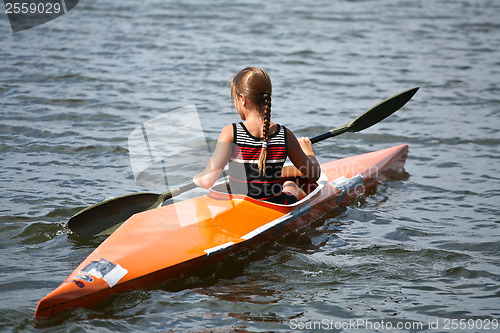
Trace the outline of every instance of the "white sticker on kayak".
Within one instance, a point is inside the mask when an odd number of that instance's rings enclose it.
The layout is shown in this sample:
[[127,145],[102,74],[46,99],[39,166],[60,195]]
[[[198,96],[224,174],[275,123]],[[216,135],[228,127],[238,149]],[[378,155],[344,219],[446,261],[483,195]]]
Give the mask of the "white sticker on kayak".
[[364,184],[363,183],[363,178],[361,174],[359,174],[347,179],[345,176],[340,177],[330,182],[330,186],[331,185],[341,191],[350,192],[356,188],[356,186]]
[[93,261],[84,268],[81,272],[90,274],[96,278],[102,278],[111,287],[112,287],[121,280],[120,279],[129,272],[118,264],[114,264],[107,260],[103,258],[99,261]]
[[119,283],[120,279],[128,273],[128,271],[120,266],[118,263],[110,272],[103,276],[103,278],[112,288],[118,281]]
[[337,200],[337,204],[341,204],[346,193],[349,193],[356,189],[357,186],[363,185],[363,178],[361,174],[358,174],[350,178],[346,178],[345,176],[340,177],[330,182],[330,185],[341,191],[341,193],[338,198]]

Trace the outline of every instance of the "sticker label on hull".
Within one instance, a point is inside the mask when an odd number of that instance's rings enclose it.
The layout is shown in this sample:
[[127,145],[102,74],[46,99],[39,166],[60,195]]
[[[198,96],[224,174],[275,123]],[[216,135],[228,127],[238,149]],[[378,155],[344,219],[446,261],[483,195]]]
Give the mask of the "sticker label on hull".
[[103,258],[99,261],[93,261],[84,268],[81,272],[89,274],[97,278],[101,278],[111,287],[112,287],[121,280],[120,279],[129,272],[118,264],[114,264],[107,260]]
[[75,275],[75,279],[83,280],[84,281],[89,282],[93,282],[93,280],[92,276],[91,276],[87,274],[80,274],[76,276]]
[[350,178],[346,178],[345,176],[340,177],[330,182],[330,184],[341,192],[337,200],[337,204],[341,204],[343,200],[345,194],[354,191],[358,186],[362,186],[363,184],[363,178],[361,174],[358,174]]

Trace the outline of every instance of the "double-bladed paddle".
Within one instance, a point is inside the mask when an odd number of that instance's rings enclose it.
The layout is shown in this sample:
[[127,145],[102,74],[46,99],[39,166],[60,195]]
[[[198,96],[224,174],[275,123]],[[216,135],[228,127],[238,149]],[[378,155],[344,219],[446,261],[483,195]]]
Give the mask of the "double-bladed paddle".
[[[163,202],[171,198],[198,187],[193,182],[189,182],[169,191],[160,194],[150,193],[135,193],[109,199],[102,202],[86,208],[74,215],[68,222],[68,226],[71,231],[82,236],[94,236],[100,234],[108,234],[134,214],[161,206]],[[323,134],[314,137],[310,139],[313,144],[323,140],[348,132],[357,132],[365,129],[379,122],[394,113],[407,103],[417,91],[420,87],[415,87],[387,99],[369,109],[349,123],[331,130]]]

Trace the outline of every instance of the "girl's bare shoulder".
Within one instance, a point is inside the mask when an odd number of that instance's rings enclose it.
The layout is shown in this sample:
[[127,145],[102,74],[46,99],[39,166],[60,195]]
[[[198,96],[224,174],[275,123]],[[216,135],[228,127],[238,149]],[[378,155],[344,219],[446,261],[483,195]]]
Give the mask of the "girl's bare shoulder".
[[234,136],[233,125],[231,124],[226,126],[221,130],[218,141],[221,142],[233,142]]

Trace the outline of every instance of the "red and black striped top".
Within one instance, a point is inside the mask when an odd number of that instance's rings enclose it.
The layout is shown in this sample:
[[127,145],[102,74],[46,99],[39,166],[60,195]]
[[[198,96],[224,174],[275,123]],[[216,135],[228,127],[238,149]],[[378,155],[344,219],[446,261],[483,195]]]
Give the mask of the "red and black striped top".
[[264,200],[272,198],[280,194],[282,190],[280,179],[283,166],[288,154],[286,128],[279,125],[275,133],[270,135],[267,144],[267,154],[266,165],[262,173],[258,167],[258,161],[263,146],[263,142],[261,138],[257,138],[251,135],[243,123],[233,124],[235,146],[229,162],[229,168],[230,188],[232,193],[244,194],[254,198]]

